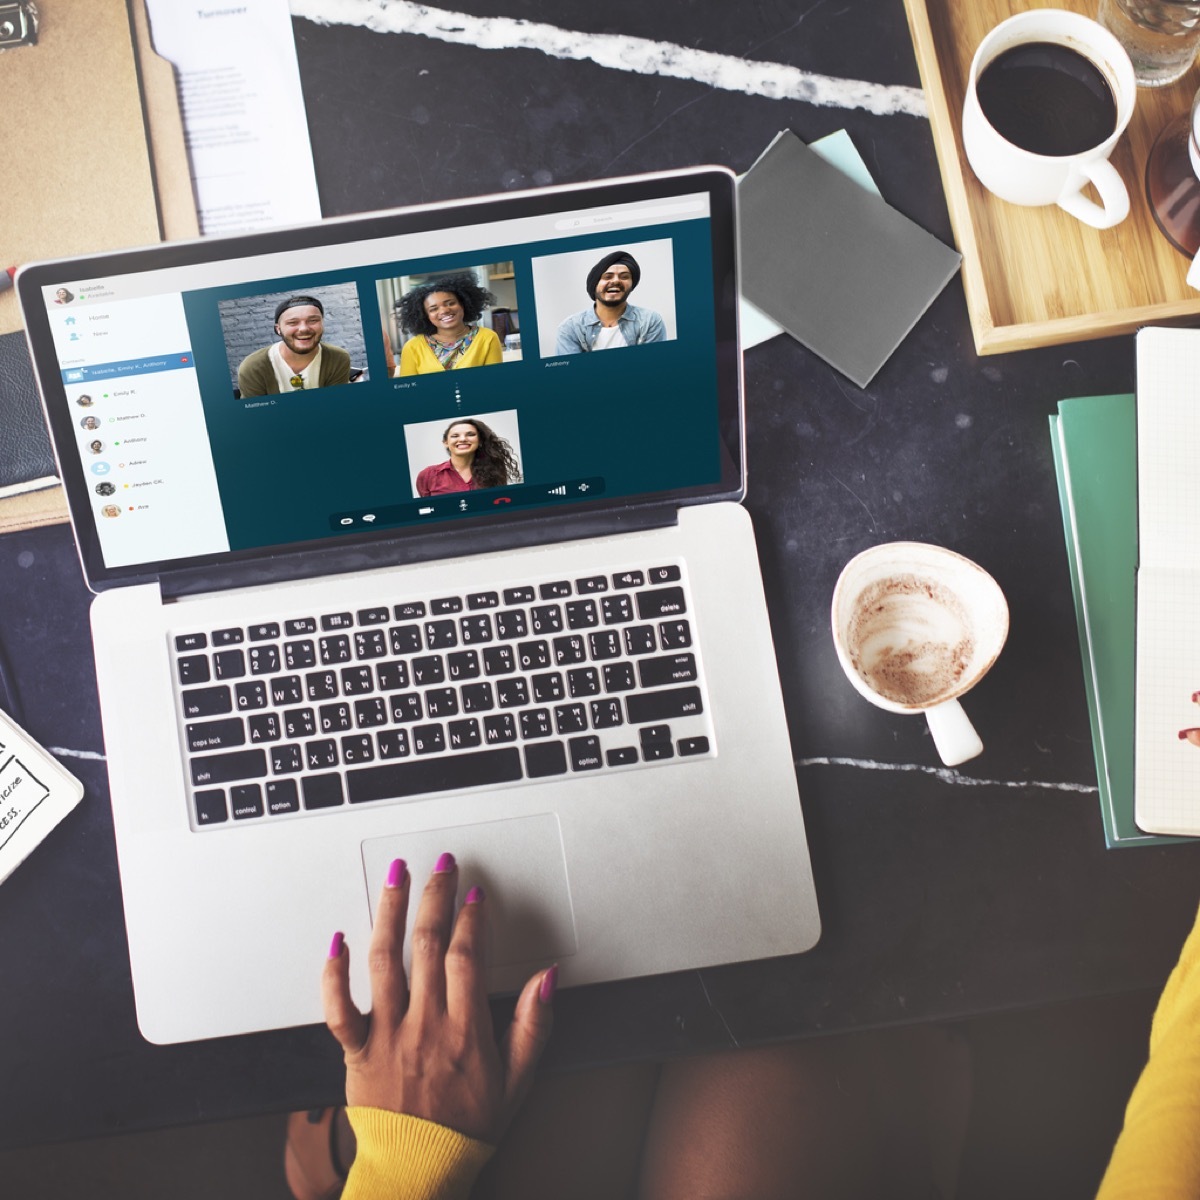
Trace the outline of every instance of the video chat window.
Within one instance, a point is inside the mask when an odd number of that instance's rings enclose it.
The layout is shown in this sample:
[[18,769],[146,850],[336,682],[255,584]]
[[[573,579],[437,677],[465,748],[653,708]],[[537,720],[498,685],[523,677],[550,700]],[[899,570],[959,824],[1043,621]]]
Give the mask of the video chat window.
[[517,289],[513,263],[502,262],[403,275],[378,281],[376,286],[382,329],[384,355],[389,375],[398,378],[521,361]]

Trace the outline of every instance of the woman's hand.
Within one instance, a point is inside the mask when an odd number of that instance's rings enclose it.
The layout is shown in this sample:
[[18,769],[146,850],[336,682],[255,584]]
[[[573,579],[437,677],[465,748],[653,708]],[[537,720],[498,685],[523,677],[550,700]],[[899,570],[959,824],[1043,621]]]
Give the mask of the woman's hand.
[[355,1006],[349,991],[349,951],[339,934],[334,937],[322,981],[326,1022],[344,1050],[347,1069],[346,1096],[348,1105],[374,1107],[421,1117],[490,1144],[497,1144],[523,1099],[552,1026],[552,1000],[557,977],[556,965],[531,977],[519,997],[512,1023],[498,1047],[487,997],[484,952],[486,901],[481,888],[472,888],[456,918],[454,908],[459,875],[453,855],[443,853],[423,893],[414,926],[411,987],[402,960],[411,879],[402,859],[392,863],[378,909],[369,950],[371,1012],[365,1015]]

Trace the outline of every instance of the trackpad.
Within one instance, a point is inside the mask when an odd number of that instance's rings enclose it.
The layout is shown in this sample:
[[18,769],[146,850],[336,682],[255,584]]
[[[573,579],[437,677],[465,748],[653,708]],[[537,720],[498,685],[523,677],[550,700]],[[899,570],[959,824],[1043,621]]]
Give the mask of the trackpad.
[[454,854],[459,866],[459,904],[471,886],[482,885],[488,901],[488,966],[493,968],[526,963],[538,965],[576,953],[577,945],[563,846],[557,817],[550,813],[371,839],[361,844],[372,920],[390,863],[397,858],[405,859],[412,879],[405,956],[408,962],[412,926],[423,889],[439,856],[446,850]]

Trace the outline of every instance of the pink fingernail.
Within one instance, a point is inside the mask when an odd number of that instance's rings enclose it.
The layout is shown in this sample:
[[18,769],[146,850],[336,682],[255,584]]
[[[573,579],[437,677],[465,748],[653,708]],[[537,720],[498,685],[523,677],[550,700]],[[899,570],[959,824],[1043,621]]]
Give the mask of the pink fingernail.
[[551,1003],[556,992],[559,969],[557,963],[544,974],[539,989],[539,996],[542,1003],[547,1004]]
[[484,900],[485,896],[484,890],[480,886],[476,885],[469,890],[465,897],[464,904],[475,904]]
[[403,883],[407,869],[405,860],[397,858],[391,862],[385,882],[387,888],[395,889]]
[[456,868],[456,861],[452,853],[445,852],[440,855],[434,869],[434,873],[448,873],[452,871]]
[[328,956],[331,960],[340,958],[343,949],[344,941],[344,932],[338,931],[333,936],[330,947]]

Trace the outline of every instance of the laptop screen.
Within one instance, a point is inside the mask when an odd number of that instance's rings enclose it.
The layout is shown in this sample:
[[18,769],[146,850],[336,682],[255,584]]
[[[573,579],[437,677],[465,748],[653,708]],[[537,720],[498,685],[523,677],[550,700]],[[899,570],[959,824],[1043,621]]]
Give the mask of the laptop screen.
[[440,556],[467,546],[470,533],[601,510],[739,494],[742,483],[732,178],[720,169],[704,169],[400,211],[253,236],[188,243],[28,267],[17,278],[30,342],[88,579],[95,588],[294,552],[401,542],[437,532]]

